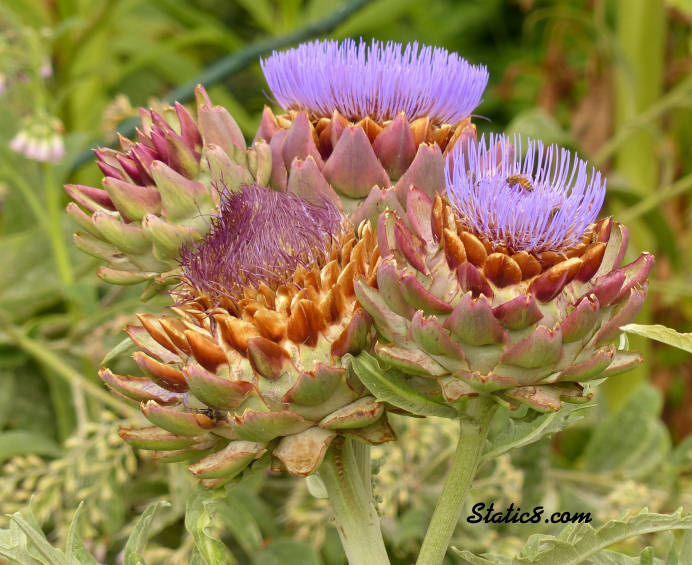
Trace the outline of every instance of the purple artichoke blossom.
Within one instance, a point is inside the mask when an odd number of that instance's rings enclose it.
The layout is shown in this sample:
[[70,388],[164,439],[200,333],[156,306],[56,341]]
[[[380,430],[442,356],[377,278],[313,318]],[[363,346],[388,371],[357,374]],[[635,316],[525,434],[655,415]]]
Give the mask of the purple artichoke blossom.
[[634,319],[645,298],[653,256],[645,252],[631,264],[621,266],[628,240],[626,228],[608,217],[594,222],[603,199],[605,184],[599,175],[570,153],[529,141],[527,156],[517,157],[507,138],[493,138],[467,150],[455,147],[447,166],[447,196],[437,193],[433,199],[417,187],[409,190],[406,212],[387,211],[379,218],[378,239],[381,258],[377,274],[377,289],[357,281],[356,295],[384,339],[374,349],[382,365],[403,372],[420,393],[453,405],[465,397],[485,395],[513,408],[519,401],[539,410],[557,410],[563,401],[584,400],[582,382],[623,372],[642,361],[637,353],[618,350],[613,343],[620,327]]
[[458,144],[465,145],[475,138],[475,127],[470,121],[470,113],[479,104],[488,79],[486,67],[472,65],[457,55],[438,48],[409,44],[349,41],[314,41],[280,53],[275,52],[261,63],[271,92],[287,113],[276,116],[266,107],[256,138],[270,142],[273,158],[271,186],[282,191],[297,181],[292,177],[309,175],[327,183],[339,195],[345,211],[352,213],[366,196],[370,198],[353,217],[354,224],[380,210],[396,196],[400,207],[405,204],[407,189],[414,184],[430,194],[444,189],[443,156]]
[[134,284],[148,280],[151,290],[177,280],[180,247],[201,239],[208,230],[210,214],[215,214],[219,203],[218,185],[232,191],[239,189],[240,184],[255,182],[267,184],[271,169],[271,151],[266,143],[258,142],[248,149],[240,129],[226,109],[212,104],[205,90],[200,86],[196,90],[197,106],[194,115],[178,103],[160,113],[153,110],[140,109],[141,123],[135,142],[120,136],[121,151],[104,148],[96,150],[97,164],[105,176],[101,188],[69,184],[65,188],[74,200],[66,210],[82,229],[75,234],[75,242],[80,249],[105,261],[107,265],[99,268],[98,275],[112,284]]
[[427,116],[434,123],[455,123],[468,117],[479,103],[488,80],[486,67],[472,65],[454,53],[438,48],[410,43],[405,46],[392,42],[384,43],[374,40],[370,45],[349,39],[340,43],[336,41],[314,41],[280,53],[275,52],[261,63],[266,79],[277,101],[285,110],[306,111],[315,116],[329,118],[336,111],[349,120],[355,122],[367,117],[379,123],[390,121],[403,112],[410,121]]
[[334,205],[324,199],[303,200],[298,196],[249,185],[240,193],[223,195],[219,215],[198,247],[185,249],[182,259],[183,282],[175,291],[180,299],[172,316],[139,315],[141,325],[126,328],[130,337],[141,350],[133,355],[146,377],[122,376],[102,368],[100,376],[113,391],[138,403],[152,427],[121,429],[121,436],[137,447],[156,451],[156,457],[171,461],[192,460],[188,469],[210,487],[226,483],[266,453],[274,468],[298,475],[309,475],[319,466],[331,442],[348,435],[373,444],[395,439],[383,407],[342,364],[342,356],[371,348],[373,336],[372,321],[354,298],[354,278],[362,278],[365,284],[375,284],[375,265],[379,259],[374,231],[366,221],[356,232],[342,225],[343,217]]
[[483,137],[478,144],[471,145],[466,152],[457,151],[451,156],[456,165],[446,169],[447,193],[467,229],[496,245],[503,245],[515,252],[522,251],[537,253],[544,251],[562,252],[576,245],[588,226],[594,222],[602,205],[605,193],[605,179],[593,168],[589,173],[587,163],[566,150],[553,145],[545,147],[541,141],[529,140],[523,158],[521,138],[515,136],[513,146],[507,137],[491,134],[487,146]]

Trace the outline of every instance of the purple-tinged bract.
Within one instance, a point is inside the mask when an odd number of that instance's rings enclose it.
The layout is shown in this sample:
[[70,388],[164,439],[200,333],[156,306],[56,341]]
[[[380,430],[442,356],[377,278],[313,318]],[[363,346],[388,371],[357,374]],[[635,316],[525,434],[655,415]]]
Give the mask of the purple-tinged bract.
[[267,82],[278,103],[286,110],[305,110],[313,114],[328,117],[335,111],[354,121],[367,117],[379,122],[391,120],[403,112],[408,120],[426,116],[437,123],[455,123],[467,117],[479,104],[488,80],[488,73],[485,66],[471,64],[456,54],[443,49],[411,43],[404,45],[394,42],[383,43],[373,40],[371,44],[349,39],[342,41],[314,41],[283,52],[275,52],[261,63]]
[[564,251],[577,243],[589,225],[594,222],[602,205],[605,193],[605,182],[600,173],[569,151],[553,145],[546,146],[539,140],[527,140],[526,153],[522,152],[521,138],[515,136],[513,145],[508,137],[491,134],[486,145],[484,137],[478,144],[471,144],[466,153],[460,148],[453,150],[445,170],[449,197],[467,228],[497,245],[504,245],[515,252]]
[[242,298],[246,287],[256,288],[262,283],[272,288],[287,281],[299,265],[306,267],[321,263],[331,248],[332,239],[341,233],[342,215],[335,205],[325,199],[306,200],[292,193],[281,193],[256,185],[247,185],[239,192],[227,192],[222,196],[218,214],[213,220],[211,230],[200,244],[183,249],[181,261],[184,278],[189,285],[212,296],[224,296],[236,300]]

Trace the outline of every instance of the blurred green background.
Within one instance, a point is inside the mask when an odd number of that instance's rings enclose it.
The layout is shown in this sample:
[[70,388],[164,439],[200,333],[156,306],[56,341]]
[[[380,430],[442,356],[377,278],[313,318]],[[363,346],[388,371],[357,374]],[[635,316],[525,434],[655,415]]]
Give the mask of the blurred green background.
[[[211,99],[229,109],[251,141],[264,104],[271,104],[256,56],[268,47],[314,37],[313,24],[328,23],[329,37],[413,41],[440,46],[489,67],[490,82],[476,120],[479,132],[516,132],[573,148],[608,175],[607,211],[630,227],[630,259],[646,248],[658,256],[645,309],[638,320],[692,332],[692,241],[690,195],[692,186],[692,1],[688,0],[371,0],[341,4],[325,0],[238,0],[221,3],[209,0],[0,0],[0,466],[0,515],[24,508],[33,494],[34,513],[52,542],[62,544],[79,501],[86,501],[78,532],[99,558],[112,563],[146,503],[164,498],[173,504],[157,514],[146,563],[189,563],[204,537],[223,539],[227,563],[338,564],[344,561],[333,527],[326,527],[323,503],[310,498],[302,481],[261,477],[228,499],[204,500],[181,467],[158,465],[121,443],[116,433],[120,418],[135,417],[135,411],[103,390],[95,373],[106,355],[123,340],[122,328],[139,312],[161,310],[167,302],[163,295],[142,306],[137,288],[112,288],[95,277],[96,261],[75,250],[70,239],[75,227],[63,211],[68,199],[61,186],[68,182],[98,186],[101,175],[87,153],[94,144],[115,144],[117,127],[129,134],[138,106],[156,106],[173,95],[189,102],[191,84],[209,79]],[[486,470],[480,484],[499,499],[576,501],[608,518],[619,509],[645,505],[665,512],[688,501],[692,420],[692,363],[688,353],[637,339],[634,345],[645,353],[645,364],[601,387],[599,403],[576,428],[534,445]],[[381,450],[382,468],[377,478],[387,542],[403,564],[410,561],[424,529],[454,437],[444,423],[414,423],[403,445]],[[37,162],[9,148],[19,131],[36,132],[67,150],[57,163]],[[466,531],[460,526],[458,539],[477,550],[511,550],[529,531]],[[619,458],[598,459],[635,433],[648,439]],[[116,348],[111,362],[120,373],[129,369],[128,355]],[[628,471],[639,456],[646,462],[636,474]]]

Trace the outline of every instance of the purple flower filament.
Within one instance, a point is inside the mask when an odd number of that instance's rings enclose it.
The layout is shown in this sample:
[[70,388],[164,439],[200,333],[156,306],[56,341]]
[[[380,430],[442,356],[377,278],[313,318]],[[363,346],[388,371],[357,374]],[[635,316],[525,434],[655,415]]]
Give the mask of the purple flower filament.
[[235,301],[243,298],[246,289],[259,287],[262,282],[273,289],[288,282],[300,264],[307,268],[324,261],[331,247],[332,240],[341,233],[342,214],[332,203],[326,200],[308,201],[292,193],[283,193],[255,185],[245,185],[240,192],[223,194],[218,215],[214,218],[211,230],[199,244],[182,249],[181,262],[184,280],[191,286],[214,297],[225,296]]
[[498,245],[505,245],[513,252],[524,251],[538,253],[545,251],[562,252],[577,244],[586,229],[598,216],[605,194],[605,179],[592,167],[590,171],[586,162],[567,150],[554,145],[546,146],[539,140],[527,140],[526,152],[522,153],[522,138],[515,136],[512,144],[507,136],[491,134],[486,145],[485,136],[476,144],[470,146],[466,154],[461,146],[453,148],[445,170],[448,196],[468,229]]
[[335,110],[354,122],[368,116],[379,123],[390,120],[403,112],[409,121],[426,116],[436,123],[455,123],[467,117],[479,105],[488,80],[488,72],[486,66],[472,65],[462,58],[441,48],[420,45],[416,42],[405,45],[393,42],[384,43],[374,40],[368,45],[362,39],[357,43],[351,39],[341,41],[314,41],[283,52],[276,52],[260,62],[266,79],[277,102],[286,110],[304,110],[316,116],[330,117]]

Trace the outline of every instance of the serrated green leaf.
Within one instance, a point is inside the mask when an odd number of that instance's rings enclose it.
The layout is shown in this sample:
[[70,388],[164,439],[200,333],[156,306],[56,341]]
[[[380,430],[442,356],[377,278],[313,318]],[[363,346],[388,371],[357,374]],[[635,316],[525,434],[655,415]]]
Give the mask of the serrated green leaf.
[[692,353],[692,333],[680,333],[672,329],[665,326],[656,324],[652,325],[628,324],[620,328],[623,332],[631,333],[661,342],[672,346],[690,353]]
[[44,533],[29,510],[28,516],[24,517],[18,512],[11,515],[11,519],[27,538],[27,545],[33,558],[39,562],[46,565],[64,565],[65,561],[64,554],[58,549],[52,546],[48,541]]
[[98,563],[89,552],[77,535],[77,526],[80,514],[84,505],[84,501],[82,501],[76,510],[69,528],[66,543],[65,559],[66,565],[99,565]]
[[185,527],[194,539],[196,549],[206,565],[236,565],[237,561],[226,545],[214,535],[213,529],[214,523],[214,505],[220,497],[225,495],[224,490],[212,491],[200,487],[188,499],[185,516]]
[[481,458],[481,462],[493,459],[511,450],[531,444],[550,434],[560,431],[569,425],[583,418],[582,411],[595,405],[587,404],[580,405],[564,403],[559,411],[541,414],[534,411],[528,411],[523,419],[511,418],[507,410],[498,411],[496,418],[502,418],[506,420],[501,432],[490,440],[490,444]]
[[536,535],[531,536],[522,550],[520,556],[514,559],[513,565],[577,565],[586,563],[602,550],[614,544],[635,536],[670,530],[692,530],[692,515],[682,515],[682,508],[669,515],[649,513],[645,510],[634,516],[624,519],[611,520],[597,529],[588,524],[576,524],[568,526],[558,536]]
[[429,398],[409,386],[404,375],[395,369],[382,370],[375,358],[365,351],[356,357],[351,357],[351,366],[358,377],[367,389],[381,402],[385,402],[416,415],[425,416],[437,416],[449,418],[457,418],[457,413],[453,408]]
[[6,559],[11,563],[20,563],[24,565],[42,565],[42,562],[35,559],[29,551],[28,544],[28,540],[26,536],[12,520],[8,529],[0,529],[0,558]]
[[125,546],[123,561],[124,565],[146,565],[142,553],[148,543],[149,533],[155,514],[160,508],[170,506],[170,503],[163,501],[158,501],[148,505],[137,522]]

